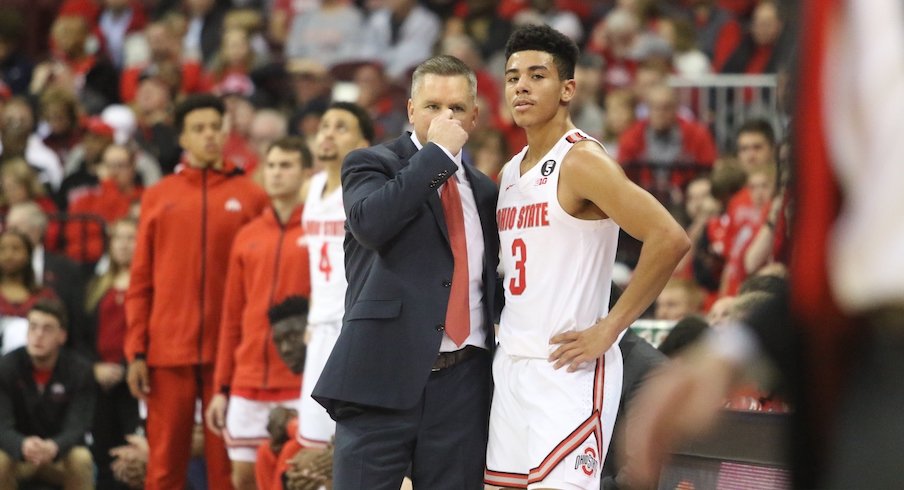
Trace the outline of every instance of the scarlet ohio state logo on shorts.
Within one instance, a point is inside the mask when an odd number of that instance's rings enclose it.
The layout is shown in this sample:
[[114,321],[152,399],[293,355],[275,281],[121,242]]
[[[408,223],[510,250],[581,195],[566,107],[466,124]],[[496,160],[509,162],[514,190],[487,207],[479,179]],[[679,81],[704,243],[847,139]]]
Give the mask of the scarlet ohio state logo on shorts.
[[585,474],[589,476],[593,475],[598,466],[598,462],[595,451],[592,447],[588,447],[584,450],[584,454],[580,454],[576,456],[574,469],[576,470],[580,468]]

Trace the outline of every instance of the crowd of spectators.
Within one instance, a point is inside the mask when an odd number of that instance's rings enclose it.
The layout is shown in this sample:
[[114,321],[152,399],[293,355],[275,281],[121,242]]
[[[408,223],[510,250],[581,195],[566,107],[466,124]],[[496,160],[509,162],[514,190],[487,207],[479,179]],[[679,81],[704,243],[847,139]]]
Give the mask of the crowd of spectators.
[[[411,70],[435,52],[455,55],[476,71],[478,82],[479,127],[467,145],[467,159],[494,180],[509,157],[526,143],[522,130],[513,124],[502,99],[502,48],[514,25],[545,22],[573,38],[581,48],[572,118],[577,126],[600,140],[634,180],[668,204],[687,230],[694,246],[647,317],[678,322],[692,315],[695,334],[703,322],[713,327],[733,315],[745,280],[757,276],[784,277],[792,197],[787,193],[789,146],[772,113],[738,122],[735,142],[724,149],[714,138],[708,115],[695,113],[668,83],[669,76],[781,73],[794,49],[788,28],[789,8],[779,0],[154,0],[10,0],[0,7],[0,220],[0,325],[4,354],[25,345],[28,310],[40,299],[59,298],[68,317],[67,345],[91,359],[99,392],[94,437],[102,478],[112,478],[107,450],[122,443],[141,425],[124,384],[122,338],[125,327],[123,300],[143,191],[184,164],[172,109],[187,95],[213,92],[225,101],[226,156],[254,177],[270,143],[288,135],[299,135],[311,143],[322,115],[332,100],[354,101],[368,111],[375,122],[375,143],[397,136],[409,124],[406,108]],[[621,251],[619,256],[629,271],[636,257]],[[140,441],[117,454],[140,453]],[[623,250],[630,251],[630,237],[623,236]]]

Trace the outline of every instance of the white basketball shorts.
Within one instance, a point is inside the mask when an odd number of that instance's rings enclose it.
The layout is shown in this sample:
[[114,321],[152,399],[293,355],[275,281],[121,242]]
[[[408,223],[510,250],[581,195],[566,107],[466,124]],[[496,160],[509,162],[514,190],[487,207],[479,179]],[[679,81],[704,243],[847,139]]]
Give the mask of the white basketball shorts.
[[233,395],[229,399],[226,417],[226,427],[224,431],[224,439],[230,461],[255,462],[258,447],[269,440],[267,425],[270,411],[279,406],[294,408],[295,400],[275,401],[257,401]]
[[600,489],[600,472],[610,441],[620,400],[623,377],[623,364],[620,348],[615,343],[602,358],[570,374],[565,366],[557,370],[545,359],[518,357],[507,354],[503,345],[497,350],[493,365],[495,389],[492,401],[485,484],[515,488]]

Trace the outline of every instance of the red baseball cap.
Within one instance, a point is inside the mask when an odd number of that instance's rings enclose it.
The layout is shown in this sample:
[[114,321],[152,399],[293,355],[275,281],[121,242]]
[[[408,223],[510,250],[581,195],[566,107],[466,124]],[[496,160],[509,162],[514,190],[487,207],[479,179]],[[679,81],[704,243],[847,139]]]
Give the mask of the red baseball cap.
[[100,136],[107,137],[113,140],[114,134],[114,129],[97,116],[94,116],[87,118],[84,125],[86,130],[91,133]]

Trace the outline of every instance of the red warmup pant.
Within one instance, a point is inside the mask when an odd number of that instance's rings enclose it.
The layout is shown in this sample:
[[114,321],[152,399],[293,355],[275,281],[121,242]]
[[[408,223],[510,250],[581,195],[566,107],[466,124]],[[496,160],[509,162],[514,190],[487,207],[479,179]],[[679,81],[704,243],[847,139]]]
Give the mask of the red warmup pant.
[[[151,391],[147,398],[147,414],[146,430],[149,447],[149,459],[145,486],[146,490],[170,490],[184,488],[191,451],[192,428],[195,422],[196,399],[200,396],[205,410],[213,394],[213,364],[191,366],[153,367],[149,369]],[[204,427],[204,447],[209,489],[232,489],[230,464],[223,440]]]

